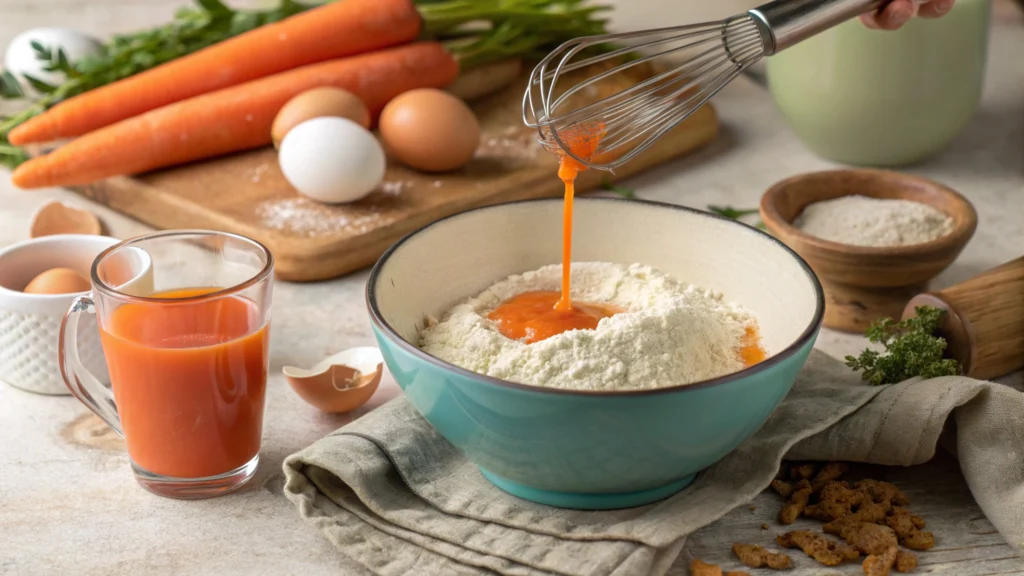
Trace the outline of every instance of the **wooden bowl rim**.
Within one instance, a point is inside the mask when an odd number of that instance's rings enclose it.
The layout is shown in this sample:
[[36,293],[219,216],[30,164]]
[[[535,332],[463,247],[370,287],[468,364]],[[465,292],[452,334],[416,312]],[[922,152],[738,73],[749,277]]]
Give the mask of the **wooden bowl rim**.
[[[888,170],[852,168],[823,170],[796,174],[774,184],[766,190],[761,199],[760,210],[762,219],[803,243],[826,252],[878,257],[919,257],[930,256],[959,248],[966,244],[973,235],[977,226],[977,213],[972,203],[956,190],[931,179]],[[957,222],[954,229],[948,234],[927,242],[903,246],[876,247],[851,245],[823,239],[809,234],[794,226],[783,218],[776,207],[776,202],[782,191],[798,181],[838,174],[854,174],[877,178],[883,177],[906,183],[913,182],[919,186],[933,190],[950,198],[963,208],[963,220]],[[920,202],[936,209],[959,220],[953,215],[928,202]],[[807,202],[804,207],[816,201]]]

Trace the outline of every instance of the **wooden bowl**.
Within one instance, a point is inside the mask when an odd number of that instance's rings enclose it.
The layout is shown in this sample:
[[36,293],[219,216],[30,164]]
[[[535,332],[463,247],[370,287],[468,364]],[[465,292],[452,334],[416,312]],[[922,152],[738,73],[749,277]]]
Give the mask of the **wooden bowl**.
[[[761,198],[760,213],[763,221],[772,234],[789,246],[805,259],[818,276],[825,291],[826,303],[824,326],[837,330],[861,333],[875,320],[882,317],[900,318],[905,305],[913,296],[926,290],[928,282],[952,263],[972,236],[977,226],[977,215],[971,203],[952,189],[927,179],[889,171],[861,169],[843,169],[797,175],[773,185]],[[806,205],[847,195],[859,195],[882,199],[905,199],[929,205],[954,218],[955,228],[950,234],[926,243],[893,247],[863,247],[833,242],[812,236],[791,225]]]

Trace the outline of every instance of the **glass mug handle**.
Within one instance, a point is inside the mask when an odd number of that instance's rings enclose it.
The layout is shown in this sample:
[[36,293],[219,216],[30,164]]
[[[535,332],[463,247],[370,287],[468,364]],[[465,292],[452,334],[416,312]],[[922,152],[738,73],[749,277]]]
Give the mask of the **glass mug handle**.
[[89,295],[76,297],[63,319],[59,334],[58,358],[61,375],[67,387],[74,396],[96,414],[119,435],[123,437],[122,427],[112,392],[85,368],[80,359],[77,343],[77,337],[80,315],[84,313],[95,314],[95,303]]

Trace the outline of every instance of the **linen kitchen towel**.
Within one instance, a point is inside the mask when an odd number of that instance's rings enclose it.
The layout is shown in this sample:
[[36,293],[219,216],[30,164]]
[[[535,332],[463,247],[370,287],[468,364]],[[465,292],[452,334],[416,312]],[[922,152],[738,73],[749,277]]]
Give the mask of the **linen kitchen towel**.
[[304,517],[315,524],[359,572],[382,575],[484,574],[586,576],[664,574],[679,554],[686,536],[758,496],[776,475],[782,459],[835,460],[906,466],[931,460],[948,420],[955,422],[957,458],[970,489],[987,517],[1015,549],[1024,554],[1024,393],[1002,385],[960,377],[916,379],[885,387],[869,387],[840,362],[815,350],[792,390],[759,432],[699,476],[688,488],[665,501],[633,509],[594,512],[557,509],[521,500],[496,489],[401,397],[285,459],[285,493]]

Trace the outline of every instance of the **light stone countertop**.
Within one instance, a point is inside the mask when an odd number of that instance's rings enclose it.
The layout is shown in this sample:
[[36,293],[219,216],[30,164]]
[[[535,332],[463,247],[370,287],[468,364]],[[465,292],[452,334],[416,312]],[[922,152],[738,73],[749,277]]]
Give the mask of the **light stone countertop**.
[[[277,283],[274,300],[271,367],[260,469],[254,481],[237,494],[200,502],[181,502],[152,497],[133,482],[121,442],[73,398],[38,396],[0,384],[0,574],[155,574],[344,574],[335,551],[280,493],[279,480],[282,459],[401,392],[388,375],[370,404],[351,416],[326,416],[305,404],[290,389],[279,371],[284,364],[308,365],[341,348],[373,344],[362,295],[368,274],[364,272],[318,284]],[[1024,53],[1024,25],[1008,21],[994,27],[984,99],[981,109],[953,146],[937,158],[905,171],[931,177],[960,191],[974,203],[979,215],[978,231],[957,262],[936,279],[936,288],[956,283],[1024,253],[1024,72],[1018,56]],[[836,166],[809,153],[786,127],[765,91],[744,77],[714,99],[723,121],[723,132],[714,145],[696,155],[653,170],[624,183],[644,198],[703,208],[710,203],[754,208],[765,187],[792,174]],[[904,486],[935,532],[939,547],[921,555],[921,572],[957,575],[1024,574],[1024,558],[1015,556],[976,507],[952,459],[942,456],[926,466],[885,472]],[[7,173],[0,168],[0,247],[26,238],[31,212],[53,198],[84,206],[101,216],[113,236],[126,237],[149,230],[144,226],[63,190],[18,191],[10,184]],[[735,541],[766,542],[759,524],[772,523],[779,504],[765,494],[749,507],[743,507],[691,537],[684,553],[735,568],[728,546]],[[864,339],[824,330],[816,346],[839,357],[863,349]],[[861,573],[858,567],[825,569],[801,562],[793,575]],[[1009,385],[1024,387],[1024,374],[1001,379]],[[0,0],[0,12],[6,11],[12,0]]]

